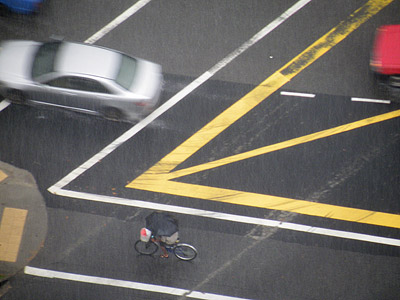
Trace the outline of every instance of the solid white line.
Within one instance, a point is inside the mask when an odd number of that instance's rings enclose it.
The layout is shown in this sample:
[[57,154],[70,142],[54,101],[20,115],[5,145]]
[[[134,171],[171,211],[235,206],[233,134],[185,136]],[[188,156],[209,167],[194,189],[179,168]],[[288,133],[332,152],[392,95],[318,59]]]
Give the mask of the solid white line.
[[55,192],[56,195],[91,201],[142,208],[154,210],[158,210],[203,217],[242,223],[248,224],[259,225],[315,234],[334,237],[361,241],[381,244],[393,246],[400,246],[400,240],[396,239],[370,235],[344,231],[316,227],[305,225],[258,218],[224,213],[217,212],[185,207],[164,204],[146,201],[121,198],[73,191],[60,189]]
[[194,90],[205,82],[228,64],[234,59],[257,42],[264,37],[311,1],[312,0],[300,0],[259,32],[226,57],[196,79],[153,112],[130,129],[94,156],[77,168],[68,174],[63,178],[48,189],[48,191],[53,193],[57,190],[62,188],[71,182],[116,149],[118,147],[136,134],[161,115],[180,101]]
[[291,92],[281,91],[280,93],[281,95],[290,96],[301,97],[310,98],[314,98],[316,95],[315,94],[305,93]]
[[144,6],[150,2],[152,0],[140,0],[137,2],[128,9],[121,14],[97,32],[86,40],[85,39],[85,43],[92,44],[96,42],[112,30],[130,17]]
[[24,274],[47,278],[69,280],[78,282],[102,285],[124,288],[152,292],[160,293],[178,296],[184,296],[189,298],[211,300],[244,300],[244,298],[233,297],[215,294],[192,291],[185,289],[176,288],[158,285],[136,282],[99,277],[69,273],[50,270],[26,266],[24,270]]
[[392,102],[389,100],[385,100],[373,99],[363,98],[353,97],[352,96],[351,101],[365,102],[378,103],[389,104]]
[[5,100],[4,100],[0,102],[0,111],[1,111],[3,110],[11,104],[6,98]]

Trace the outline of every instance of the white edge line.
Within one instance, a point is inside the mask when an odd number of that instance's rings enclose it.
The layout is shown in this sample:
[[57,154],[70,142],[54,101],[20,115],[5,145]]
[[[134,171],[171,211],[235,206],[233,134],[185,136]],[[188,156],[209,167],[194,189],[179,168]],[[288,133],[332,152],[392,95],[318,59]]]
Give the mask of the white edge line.
[[0,111],[1,111],[8,107],[11,103],[6,99],[0,102]]
[[129,8],[101,29],[86,40],[85,39],[84,43],[92,44],[96,42],[104,36],[131,16],[151,1],[152,0],[140,0],[134,4]]
[[60,189],[55,192],[56,195],[79,199],[98,202],[142,208],[154,210],[159,210],[216,219],[235,222],[272,227],[308,233],[334,237],[361,241],[381,244],[400,247],[400,240],[396,239],[370,235],[344,231],[330,229],[292,223],[278,221],[231,214],[217,212],[185,207],[164,204],[138,200],[134,200],[116,197],[106,196]]
[[290,96],[300,97],[309,98],[315,98],[316,95],[314,94],[309,93],[305,93],[291,92],[281,91],[280,93],[281,95]]
[[122,280],[76,274],[56,271],[27,266],[23,269],[25,274],[35,276],[54,279],[60,279],[86,283],[110,286],[124,288],[153,292],[168,294],[178,296],[183,296],[196,299],[223,300],[244,300],[244,298],[240,298],[221,295],[216,294],[206,293],[177,288],[158,285]]
[[123,143],[132,137],[165,112],[210,78],[234,59],[257,42],[264,37],[311,1],[312,0],[300,0],[282,14],[241,46],[196,79],[167,101],[157,109],[126,132],[98,153],[63,178],[48,189],[51,193],[64,187],[81,175],[87,170],[96,164],[105,157],[112,152]]
[[378,103],[389,104],[392,102],[389,100],[385,100],[375,99],[363,98],[353,97],[352,96],[351,101],[362,102]]

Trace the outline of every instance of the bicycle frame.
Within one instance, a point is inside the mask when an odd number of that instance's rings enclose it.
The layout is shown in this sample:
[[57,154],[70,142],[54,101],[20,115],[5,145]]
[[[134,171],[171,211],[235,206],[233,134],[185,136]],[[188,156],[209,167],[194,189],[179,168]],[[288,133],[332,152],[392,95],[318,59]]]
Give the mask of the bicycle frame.
[[[192,260],[197,257],[197,252],[196,248],[191,245],[177,242],[173,245],[169,245],[161,242],[157,239],[152,236],[152,238],[148,242],[144,242],[139,239],[135,244],[135,250],[139,253],[145,255],[152,255],[158,251],[161,246],[165,247],[166,251],[175,255],[179,259],[184,261],[188,261]],[[146,250],[149,249],[151,250]]]

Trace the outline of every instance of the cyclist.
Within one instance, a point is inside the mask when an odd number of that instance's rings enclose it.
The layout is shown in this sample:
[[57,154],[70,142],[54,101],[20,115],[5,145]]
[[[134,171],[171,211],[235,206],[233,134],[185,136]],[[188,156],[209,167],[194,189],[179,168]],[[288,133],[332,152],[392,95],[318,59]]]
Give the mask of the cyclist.
[[160,257],[165,258],[169,257],[168,253],[165,247],[167,245],[172,245],[178,242],[179,238],[179,233],[178,222],[176,218],[164,212],[154,212],[146,217],[146,227],[141,229],[140,234],[140,239],[145,242],[147,242],[153,237],[154,241],[159,243],[162,253]]

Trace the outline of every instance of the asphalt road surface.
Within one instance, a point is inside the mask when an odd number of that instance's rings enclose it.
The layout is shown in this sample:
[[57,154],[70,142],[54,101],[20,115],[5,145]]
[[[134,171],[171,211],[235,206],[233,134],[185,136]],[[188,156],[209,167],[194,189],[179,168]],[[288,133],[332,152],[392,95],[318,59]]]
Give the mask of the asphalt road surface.
[[[49,227],[45,245],[37,257],[11,281],[12,288],[3,299],[287,299],[397,299],[400,291],[400,183],[400,105],[376,96],[368,65],[375,28],[384,24],[398,23],[399,1],[336,0],[292,1],[219,0],[211,1],[127,1],[71,1],[51,0],[44,3],[42,11],[33,17],[4,13],[0,18],[0,39],[22,39],[45,40],[52,35],[63,36],[66,40],[86,42],[115,49],[162,64],[164,79],[161,108],[140,123],[114,122],[97,117],[60,110],[0,103],[0,160],[28,170],[34,175],[47,206]],[[194,245],[200,254],[193,262],[139,256],[133,247],[146,216],[154,210],[170,211],[179,218],[181,240]]]

